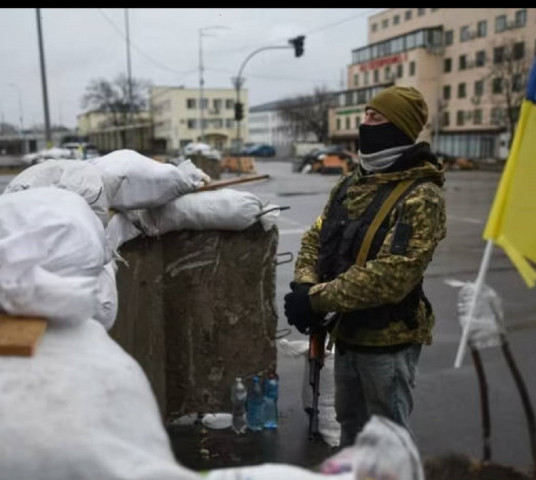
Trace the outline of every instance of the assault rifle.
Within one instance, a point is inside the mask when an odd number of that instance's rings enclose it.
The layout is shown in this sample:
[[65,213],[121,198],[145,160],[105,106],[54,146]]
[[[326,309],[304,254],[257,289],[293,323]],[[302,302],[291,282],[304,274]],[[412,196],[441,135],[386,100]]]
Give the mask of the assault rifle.
[[324,367],[325,349],[325,343],[327,334],[327,330],[324,326],[320,326],[311,331],[309,335],[309,349],[308,353],[309,365],[309,384],[312,389],[312,402],[311,407],[307,407],[306,410],[309,415],[309,440],[315,440],[319,438],[318,409],[318,401],[320,393],[319,389],[320,377],[320,370]]

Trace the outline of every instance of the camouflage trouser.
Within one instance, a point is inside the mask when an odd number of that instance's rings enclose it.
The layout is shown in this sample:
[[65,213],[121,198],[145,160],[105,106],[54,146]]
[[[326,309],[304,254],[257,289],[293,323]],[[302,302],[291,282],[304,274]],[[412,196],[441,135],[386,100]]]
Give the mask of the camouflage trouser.
[[340,447],[354,444],[356,436],[373,414],[386,417],[404,427],[412,434],[409,424],[409,417],[413,407],[412,391],[415,386],[416,371],[422,345],[415,344],[394,353],[363,353],[346,349],[343,354],[340,349],[336,348],[334,364],[335,386],[335,403],[336,417],[341,426]]

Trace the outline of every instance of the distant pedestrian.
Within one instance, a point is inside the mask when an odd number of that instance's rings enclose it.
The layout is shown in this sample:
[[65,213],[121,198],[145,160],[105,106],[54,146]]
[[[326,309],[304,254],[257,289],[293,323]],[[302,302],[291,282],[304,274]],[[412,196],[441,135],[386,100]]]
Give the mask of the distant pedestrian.
[[[285,312],[289,323],[305,334],[319,326],[330,311],[336,314],[330,328],[331,338],[335,343],[335,404],[337,419],[341,426],[340,447],[353,444],[357,435],[373,414],[384,416],[409,429],[409,418],[413,405],[412,391],[415,385],[416,371],[422,345],[431,343],[434,314],[422,288],[424,274],[438,243],[446,236],[446,218],[443,192],[444,170],[426,142],[416,141],[428,119],[428,108],[420,92],[412,87],[393,86],[379,93],[365,106],[365,119],[359,128],[359,167],[342,178],[334,188],[322,213],[302,238],[290,292],[285,297]],[[389,207],[389,198],[399,198]]]

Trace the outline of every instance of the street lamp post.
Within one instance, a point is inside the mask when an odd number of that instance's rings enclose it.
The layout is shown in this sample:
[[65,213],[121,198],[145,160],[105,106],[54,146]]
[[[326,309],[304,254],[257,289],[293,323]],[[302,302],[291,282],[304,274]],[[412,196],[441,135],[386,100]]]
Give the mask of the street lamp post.
[[204,83],[203,72],[204,70],[203,61],[202,40],[203,36],[212,36],[212,35],[204,33],[209,30],[222,29],[229,29],[228,27],[215,25],[217,26],[211,26],[199,28],[199,112],[200,142],[203,143],[204,139],[204,96]]
[[23,109],[22,106],[22,94],[20,89],[16,84],[12,83],[8,84],[17,91],[18,96],[19,118],[19,123],[20,135],[22,142],[22,154],[26,153],[25,141],[24,130]]
[[246,80],[242,77],[242,73],[248,61],[256,54],[266,50],[285,49],[294,48],[296,57],[303,55],[303,43],[306,36],[299,36],[288,40],[289,46],[272,46],[262,47],[254,51],[247,56],[240,67],[237,76],[231,79],[236,91],[235,117],[236,125],[236,140],[235,149],[238,154],[241,150],[241,145],[240,122],[242,118],[242,106],[240,100],[240,90],[245,81]]

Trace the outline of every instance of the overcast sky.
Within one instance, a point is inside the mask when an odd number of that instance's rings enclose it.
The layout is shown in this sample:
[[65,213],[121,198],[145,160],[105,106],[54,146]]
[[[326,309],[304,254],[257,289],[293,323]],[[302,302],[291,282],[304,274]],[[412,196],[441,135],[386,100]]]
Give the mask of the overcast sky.
[[[236,76],[240,67],[249,54],[262,47],[288,45],[288,39],[305,34],[304,55],[296,59],[293,49],[276,49],[259,52],[248,61],[242,73],[252,106],[299,94],[312,93],[315,87],[345,88],[346,68],[351,62],[351,50],[366,45],[367,33],[367,17],[384,9],[376,8],[286,8],[180,9],[96,8],[44,8],[40,10],[50,122],[75,128],[77,115],[83,112],[81,101],[90,80],[100,78],[112,81],[120,74],[127,73],[129,49],[132,77],[150,81],[155,85],[176,86],[199,88],[199,30],[203,29],[202,44],[205,88],[233,88],[231,78]],[[35,124],[44,124],[44,113],[36,8],[1,8],[0,13],[0,120],[19,126],[21,102],[23,125],[28,128]],[[128,12],[128,25],[131,47],[127,49],[126,12]]]

